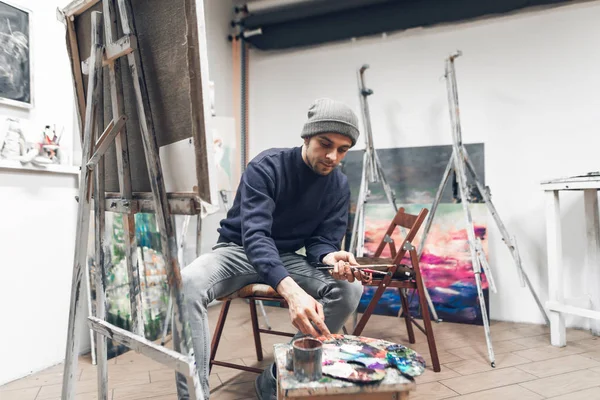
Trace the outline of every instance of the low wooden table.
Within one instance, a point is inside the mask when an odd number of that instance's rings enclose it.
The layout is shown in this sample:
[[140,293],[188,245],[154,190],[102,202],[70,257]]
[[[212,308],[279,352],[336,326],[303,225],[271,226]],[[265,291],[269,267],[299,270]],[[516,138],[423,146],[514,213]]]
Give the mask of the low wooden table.
[[294,377],[293,372],[285,369],[287,352],[290,346],[289,344],[275,344],[274,349],[274,355],[277,371],[277,380],[278,400],[295,399],[329,400],[334,399],[355,400],[404,400],[409,398],[409,391],[416,389],[415,382],[400,374],[398,370],[388,367],[386,377],[381,383],[360,385],[345,381],[324,376],[322,380],[317,382],[300,383]]

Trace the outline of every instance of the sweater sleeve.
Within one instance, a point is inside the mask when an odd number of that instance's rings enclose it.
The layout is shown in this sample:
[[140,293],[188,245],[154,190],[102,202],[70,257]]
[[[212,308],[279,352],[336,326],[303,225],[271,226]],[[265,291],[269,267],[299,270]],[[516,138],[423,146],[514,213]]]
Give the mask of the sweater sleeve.
[[271,231],[273,220],[273,213],[275,209],[275,182],[265,169],[258,164],[250,163],[243,176],[241,184],[241,208],[240,212],[241,218],[242,242],[245,251],[250,263],[254,266],[258,273],[265,282],[275,289],[281,280],[289,275],[281,260],[275,243],[271,236]]
[[320,261],[323,257],[331,252],[340,251],[341,242],[346,232],[348,219],[348,213],[350,197],[350,192],[348,187],[343,195],[342,195],[329,214],[319,225],[309,238],[305,241],[305,245],[307,257],[310,262]]

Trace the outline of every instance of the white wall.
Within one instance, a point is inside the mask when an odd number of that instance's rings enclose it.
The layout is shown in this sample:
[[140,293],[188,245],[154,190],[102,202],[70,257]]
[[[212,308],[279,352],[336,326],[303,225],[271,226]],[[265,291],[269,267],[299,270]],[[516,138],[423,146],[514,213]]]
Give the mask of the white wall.
[[229,23],[233,16],[233,6],[231,1],[227,0],[204,0],[206,20],[206,26],[208,49],[209,78],[215,83],[215,109],[217,116],[232,116],[233,112],[232,95],[232,55],[231,44],[227,38],[230,30]]
[[[76,201],[77,176],[73,174],[60,174],[29,171],[25,172],[0,169],[0,290],[0,301],[2,313],[2,327],[0,334],[0,385],[60,362],[64,359],[68,316],[76,221]],[[61,143],[71,146],[73,142],[74,105],[70,69],[66,50],[64,28],[56,18],[57,2],[33,0],[11,0],[15,4],[32,10],[31,23],[33,69],[32,73],[34,106],[31,110],[0,105],[0,115],[18,117],[28,121],[31,127],[41,132],[45,124],[65,125],[65,131]],[[89,348],[89,339],[86,335],[81,348]]]
[[2,328],[0,332],[0,385],[58,363],[64,360],[70,295],[76,221],[75,197],[77,184],[75,175],[0,171],[0,245],[2,256],[0,263],[2,278],[0,282],[0,303],[2,307]]
[[[299,135],[309,105],[316,97],[327,96],[346,102],[360,115],[355,70],[365,63],[370,64],[366,83],[376,93],[368,99],[376,148],[406,147],[451,144],[451,137],[444,72],[444,59],[458,48],[465,54],[456,61],[463,136],[465,143],[485,142],[486,183],[490,186],[493,201],[508,230],[517,237],[525,268],[543,301],[547,300],[547,287],[544,200],[539,184],[542,180],[599,170],[598,158],[600,119],[600,1],[448,26],[413,30],[391,35],[285,52],[252,52],[250,66],[250,156],[268,147],[300,145]],[[528,290],[520,288],[514,264],[490,216],[490,260],[499,290],[498,295],[490,295],[492,319],[542,323],[542,318]],[[581,270],[584,249],[583,204],[581,194],[567,194],[563,203],[563,232],[575,231],[564,236],[567,295],[588,296],[586,279]],[[568,317],[568,324],[584,326],[588,323]]]
[[[215,112],[218,117],[233,117],[232,97],[233,93],[232,81],[233,77],[231,44],[227,38],[230,30],[229,25],[233,15],[233,6],[231,1],[219,0],[204,0],[206,20],[206,26],[208,47],[209,79],[215,83]],[[217,241],[218,235],[217,229],[220,221],[226,215],[223,206],[220,211],[208,216],[203,220],[202,231],[202,239],[201,252],[208,252]],[[185,257],[186,262],[192,262],[196,254],[195,245],[195,226],[193,222],[188,233]],[[181,217],[175,221],[180,225]]]

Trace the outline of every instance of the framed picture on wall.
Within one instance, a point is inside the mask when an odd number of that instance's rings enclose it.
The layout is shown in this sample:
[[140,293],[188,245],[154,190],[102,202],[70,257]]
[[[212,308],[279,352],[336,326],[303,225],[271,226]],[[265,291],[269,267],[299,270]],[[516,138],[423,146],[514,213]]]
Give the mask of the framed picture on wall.
[[0,50],[0,97],[0,103],[21,107],[29,108],[33,107],[32,84],[31,32],[30,28],[31,12],[27,9],[7,1],[0,0]]

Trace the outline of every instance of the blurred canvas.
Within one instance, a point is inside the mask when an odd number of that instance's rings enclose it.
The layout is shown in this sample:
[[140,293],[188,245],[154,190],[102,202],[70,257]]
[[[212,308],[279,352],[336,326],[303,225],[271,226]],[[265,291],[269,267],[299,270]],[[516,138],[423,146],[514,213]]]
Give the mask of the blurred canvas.
[[32,107],[31,70],[30,15],[28,10],[0,1],[0,50],[0,96],[0,102],[15,106]]

